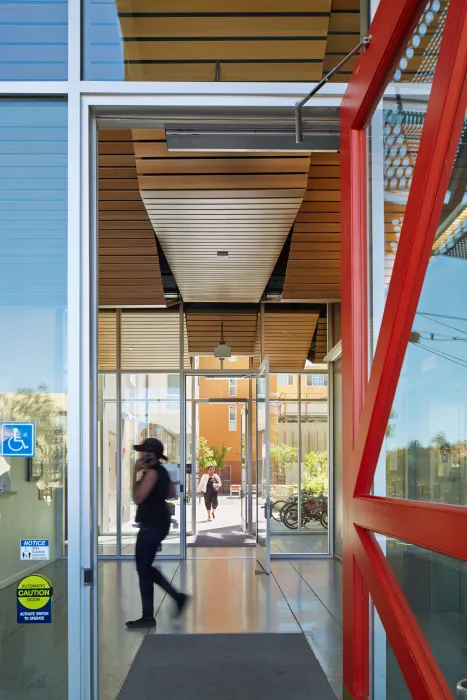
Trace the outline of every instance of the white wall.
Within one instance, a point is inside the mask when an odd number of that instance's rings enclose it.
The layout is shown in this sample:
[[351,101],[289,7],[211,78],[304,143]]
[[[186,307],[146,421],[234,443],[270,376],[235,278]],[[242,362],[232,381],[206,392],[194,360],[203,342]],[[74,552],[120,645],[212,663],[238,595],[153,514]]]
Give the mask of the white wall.
[[35,480],[28,482],[26,478],[26,460],[19,458],[13,458],[11,462],[10,476],[12,493],[0,493],[0,589],[13,583],[29,572],[44,567],[44,562],[33,563],[20,561],[20,539],[50,539],[50,559],[55,558],[57,537],[56,528],[56,518],[58,503],[56,497],[58,490],[54,490],[54,497],[50,506],[38,499],[38,491]]

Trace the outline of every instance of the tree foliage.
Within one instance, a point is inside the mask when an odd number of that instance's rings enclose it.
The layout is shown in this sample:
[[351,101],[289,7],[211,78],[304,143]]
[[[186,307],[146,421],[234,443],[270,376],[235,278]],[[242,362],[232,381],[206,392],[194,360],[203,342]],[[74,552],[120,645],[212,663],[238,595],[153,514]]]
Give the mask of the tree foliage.
[[220,447],[214,446],[210,448],[212,452],[212,458],[214,459],[216,468],[220,470],[224,469],[226,465],[225,464],[226,457],[228,453],[232,448],[225,443]]
[[274,473],[280,483],[285,480],[287,466],[296,463],[298,458],[298,453],[296,448],[285,444],[281,444],[270,448],[270,462]]
[[40,465],[42,474],[37,483],[38,488],[42,491],[61,487],[63,483],[63,477],[66,460],[66,437],[65,418],[51,396],[47,386],[41,384],[36,391],[29,388],[19,389],[15,394],[0,394],[0,420],[6,421],[35,422],[36,426],[36,456],[34,460]]
[[200,436],[198,441],[197,452],[197,464],[203,469],[207,470],[211,466],[215,467],[216,463],[213,450],[208,446],[207,441],[204,437]]
[[328,494],[328,477],[329,471],[328,456],[328,452],[313,452],[313,451],[304,455],[305,472],[305,476],[302,482],[302,489],[307,491],[312,495],[316,496]]

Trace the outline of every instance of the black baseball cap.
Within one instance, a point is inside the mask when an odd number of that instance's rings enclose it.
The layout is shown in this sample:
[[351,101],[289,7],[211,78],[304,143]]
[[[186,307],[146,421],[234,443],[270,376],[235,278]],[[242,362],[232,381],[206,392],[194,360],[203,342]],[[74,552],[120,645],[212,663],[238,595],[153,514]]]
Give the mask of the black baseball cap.
[[155,438],[147,438],[139,445],[134,445],[134,450],[140,452],[146,452],[155,454],[157,458],[163,460],[168,461],[168,459],[164,454],[164,447],[161,441]]

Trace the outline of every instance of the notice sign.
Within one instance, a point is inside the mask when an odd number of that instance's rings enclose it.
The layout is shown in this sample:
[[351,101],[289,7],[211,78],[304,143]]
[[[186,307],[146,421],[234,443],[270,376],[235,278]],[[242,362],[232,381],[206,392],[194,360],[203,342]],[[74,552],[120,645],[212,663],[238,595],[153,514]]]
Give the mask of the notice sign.
[[46,561],[50,559],[49,550],[49,540],[20,540],[20,559],[30,561]]
[[17,587],[17,624],[26,624],[49,623],[52,621],[52,601],[53,589],[50,581],[45,577],[39,574],[35,574],[26,577],[21,580]]

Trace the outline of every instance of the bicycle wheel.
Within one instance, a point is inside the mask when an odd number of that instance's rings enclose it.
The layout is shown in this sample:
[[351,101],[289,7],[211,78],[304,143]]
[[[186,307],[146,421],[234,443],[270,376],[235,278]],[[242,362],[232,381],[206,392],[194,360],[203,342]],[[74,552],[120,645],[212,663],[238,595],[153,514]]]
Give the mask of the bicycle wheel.
[[272,504],[271,509],[271,517],[278,522],[281,522],[281,512],[283,508],[286,504],[286,501],[282,500],[279,500]]
[[285,511],[282,515],[282,521],[286,526],[287,528],[292,529],[298,529],[298,508],[295,506],[291,506],[285,510]]

